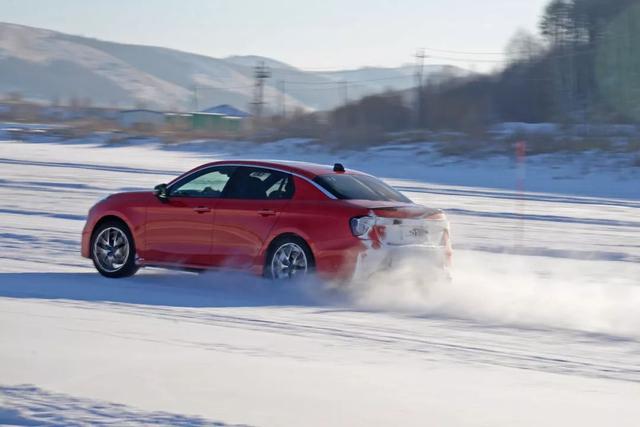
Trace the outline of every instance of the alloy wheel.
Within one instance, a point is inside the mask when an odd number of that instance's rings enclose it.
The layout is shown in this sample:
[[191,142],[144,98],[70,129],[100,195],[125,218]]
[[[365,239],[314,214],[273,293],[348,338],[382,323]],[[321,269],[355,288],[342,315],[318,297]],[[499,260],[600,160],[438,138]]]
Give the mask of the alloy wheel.
[[276,250],[272,258],[271,265],[271,271],[273,279],[281,280],[282,279],[292,279],[296,277],[305,275],[308,271],[309,267],[307,257],[303,248],[297,244],[292,242],[289,242],[282,245]]
[[130,246],[129,241],[126,235],[121,229],[114,227],[108,227],[101,231],[95,240],[93,251],[94,258],[97,264],[105,271],[111,273],[116,272],[123,268],[129,258]]

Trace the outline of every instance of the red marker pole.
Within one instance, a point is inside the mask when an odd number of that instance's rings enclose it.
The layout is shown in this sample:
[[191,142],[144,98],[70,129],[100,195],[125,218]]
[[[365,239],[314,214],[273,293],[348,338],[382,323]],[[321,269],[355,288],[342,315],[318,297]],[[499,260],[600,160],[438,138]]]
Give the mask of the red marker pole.
[[518,196],[518,209],[520,217],[519,237],[518,242],[518,247],[522,248],[524,239],[525,227],[525,194],[526,162],[526,141],[519,141],[515,143],[517,171],[517,182],[516,184]]

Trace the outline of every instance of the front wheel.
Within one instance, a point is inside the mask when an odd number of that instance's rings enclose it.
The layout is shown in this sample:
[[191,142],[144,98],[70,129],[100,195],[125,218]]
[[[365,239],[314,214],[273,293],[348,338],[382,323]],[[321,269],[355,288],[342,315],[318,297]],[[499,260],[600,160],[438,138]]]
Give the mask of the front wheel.
[[315,265],[312,253],[307,244],[302,239],[292,236],[288,236],[280,238],[272,244],[267,256],[265,272],[265,276],[274,280],[290,280],[300,278],[312,273]]
[[91,242],[92,254],[92,259],[95,267],[101,275],[111,278],[116,278],[127,277],[135,274],[138,269],[135,263],[135,246],[132,235],[126,225],[117,221],[107,221],[95,229]]

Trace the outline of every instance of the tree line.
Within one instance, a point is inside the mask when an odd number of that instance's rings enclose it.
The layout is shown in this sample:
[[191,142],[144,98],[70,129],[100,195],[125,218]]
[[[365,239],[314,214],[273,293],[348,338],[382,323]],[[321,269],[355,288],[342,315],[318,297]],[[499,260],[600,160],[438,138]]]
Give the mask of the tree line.
[[[335,109],[328,114],[316,119],[325,124],[328,132],[352,133],[354,138],[369,138],[381,132],[393,132],[412,128],[461,130],[468,131],[484,129],[490,124],[507,121],[573,123],[637,123],[640,119],[640,0],[552,0],[546,7],[540,20],[538,35],[520,31],[509,41],[506,50],[507,63],[501,70],[488,74],[473,74],[466,77],[429,79],[417,91],[393,92],[370,96]],[[299,123],[311,124],[314,120],[307,117]]]
[[419,125],[425,127],[473,127],[503,121],[576,123],[592,122],[605,123],[637,123],[640,119],[640,0],[552,0],[547,6],[539,23],[539,35],[519,31],[511,40],[506,49],[508,64],[500,72],[463,81],[452,81],[435,87],[428,85],[423,89]]

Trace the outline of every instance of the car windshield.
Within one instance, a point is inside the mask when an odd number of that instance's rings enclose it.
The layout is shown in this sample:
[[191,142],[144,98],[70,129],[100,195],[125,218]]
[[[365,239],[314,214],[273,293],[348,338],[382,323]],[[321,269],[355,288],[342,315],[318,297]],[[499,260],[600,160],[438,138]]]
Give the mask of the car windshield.
[[410,203],[409,199],[396,190],[380,180],[368,175],[334,174],[315,177],[314,181],[339,199],[356,200],[390,201]]

